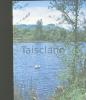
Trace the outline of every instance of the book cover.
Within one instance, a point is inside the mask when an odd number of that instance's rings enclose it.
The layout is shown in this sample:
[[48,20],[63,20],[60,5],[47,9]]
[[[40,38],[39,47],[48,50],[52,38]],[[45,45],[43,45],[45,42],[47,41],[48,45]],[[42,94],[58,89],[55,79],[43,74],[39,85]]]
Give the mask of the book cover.
[[86,100],[86,12],[85,14],[86,6],[86,1],[84,0],[48,0],[46,1],[14,1],[12,2],[13,20],[13,69],[14,91],[14,100]]

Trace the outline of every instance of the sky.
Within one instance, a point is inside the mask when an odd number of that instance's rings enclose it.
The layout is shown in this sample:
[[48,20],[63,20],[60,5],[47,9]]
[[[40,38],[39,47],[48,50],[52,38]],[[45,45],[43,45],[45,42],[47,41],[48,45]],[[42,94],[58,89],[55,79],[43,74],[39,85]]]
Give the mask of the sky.
[[[13,12],[13,24],[36,24],[37,20],[42,18],[44,26],[45,24],[54,23],[52,24],[56,23],[55,18],[49,18],[49,16],[53,15],[51,16],[53,17],[57,14],[59,16],[60,16],[60,12],[55,11],[48,9],[49,3],[49,1],[40,1],[42,2],[38,1],[20,1],[15,7],[14,5]],[[22,18],[24,18],[26,14],[30,14],[31,15],[26,18],[27,19],[22,20]]]
[[13,7],[13,25],[20,24],[36,24],[37,20],[42,19],[43,23],[43,25],[51,24],[55,24],[59,26],[60,25],[64,27],[65,28],[67,28],[71,26],[66,23],[58,24],[62,22],[61,19],[61,12],[54,9],[48,9],[49,4],[50,6],[49,1],[20,1],[15,5]]

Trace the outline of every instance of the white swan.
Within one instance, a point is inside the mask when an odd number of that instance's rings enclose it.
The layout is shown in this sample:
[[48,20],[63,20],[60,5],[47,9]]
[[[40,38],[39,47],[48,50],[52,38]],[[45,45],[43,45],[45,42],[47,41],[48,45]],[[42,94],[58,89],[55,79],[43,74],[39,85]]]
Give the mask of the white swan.
[[35,67],[34,65],[35,69],[39,69],[40,67],[40,65],[35,65]]

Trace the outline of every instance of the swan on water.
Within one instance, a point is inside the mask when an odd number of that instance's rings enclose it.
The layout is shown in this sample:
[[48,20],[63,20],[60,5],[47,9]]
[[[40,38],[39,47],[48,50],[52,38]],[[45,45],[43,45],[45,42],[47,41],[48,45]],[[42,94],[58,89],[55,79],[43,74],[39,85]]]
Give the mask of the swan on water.
[[40,65],[36,65],[34,66],[35,68],[36,69],[40,68]]

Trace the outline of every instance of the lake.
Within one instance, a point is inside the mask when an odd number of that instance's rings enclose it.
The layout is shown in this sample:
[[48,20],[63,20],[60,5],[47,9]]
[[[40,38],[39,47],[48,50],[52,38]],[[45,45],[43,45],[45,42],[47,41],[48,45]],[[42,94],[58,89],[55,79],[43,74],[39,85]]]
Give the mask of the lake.
[[[63,59],[66,57],[69,61],[67,62],[71,61],[71,57],[72,50],[74,47],[74,43],[70,43],[67,47],[64,43],[59,43],[59,42],[57,43],[14,43],[13,46],[13,65],[14,81],[14,85],[15,85],[19,88],[24,100],[28,100],[29,97],[28,96],[30,89],[32,88],[36,91],[38,98],[38,100],[49,100],[50,97],[54,92],[57,86],[62,84],[62,82],[59,78],[59,76],[64,69],[65,65],[64,66]],[[82,47],[82,52],[86,54],[86,43],[80,43],[81,49]],[[37,69],[36,66],[39,66]],[[63,81],[66,82],[66,81],[67,80]],[[68,58],[69,57],[70,57],[70,59]]]

